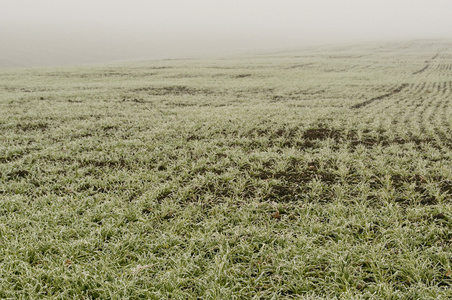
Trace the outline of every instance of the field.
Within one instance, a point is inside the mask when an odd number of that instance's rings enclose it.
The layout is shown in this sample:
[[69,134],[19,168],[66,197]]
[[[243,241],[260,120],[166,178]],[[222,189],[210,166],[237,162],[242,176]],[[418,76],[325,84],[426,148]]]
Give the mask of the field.
[[32,69],[0,69],[0,299],[416,299],[451,299],[452,291],[452,41],[422,41],[319,47],[279,53],[213,59],[169,60],[110,65]]

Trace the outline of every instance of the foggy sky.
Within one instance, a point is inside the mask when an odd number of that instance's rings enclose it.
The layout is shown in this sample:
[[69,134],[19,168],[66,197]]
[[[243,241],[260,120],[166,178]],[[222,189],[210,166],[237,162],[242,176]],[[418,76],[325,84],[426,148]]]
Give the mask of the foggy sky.
[[382,40],[430,38],[452,38],[452,0],[248,0],[50,0],[0,0],[0,66],[23,66],[89,63],[128,60],[209,56],[243,52],[279,50],[317,44]]

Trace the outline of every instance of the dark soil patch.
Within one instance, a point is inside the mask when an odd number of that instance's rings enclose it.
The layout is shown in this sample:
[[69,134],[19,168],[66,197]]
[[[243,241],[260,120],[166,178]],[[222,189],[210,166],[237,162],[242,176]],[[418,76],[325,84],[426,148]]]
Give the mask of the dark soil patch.
[[118,126],[113,126],[105,125],[107,126],[102,126],[102,129],[105,131],[117,130],[118,128]]
[[15,152],[6,156],[0,157],[0,163],[6,163],[14,161],[19,159],[26,155],[26,153],[22,152]]
[[147,104],[151,103],[152,105],[152,102],[144,100],[143,98],[124,98],[123,97],[122,102],[130,102],[143,104],[144,103],[149,103]]
[[203,89],[193,88],[185,86],[175,85],[175,86],[153,87],[144,87],[131,90],[133,92],[144,92],[151,95],[161,96],[166,95],[196,95],[201,94],[205,95],[207,94],[209,95],[214,93],[214,91],[206,89]]
[[444,179],[440,181],[439,184],[441,191],[441,192],[446,193],[451,196],[452,196],[452,179]]
[[105,187],[101,187],[94,184],[88,183],[86,183],[79,186],[80,187],[76,190],[79,192],[89,191],[93,193],[108,193],[108,191]]
[[[225,133],[224,136],[230,138],[229,146],[234,147],[242,147],[250,150],[275,146],[286,148],[311,149],[321,147],[321,142],[331,138],[335,143],[333,147],[339,147],[340,144],[348,144],[352,152],[357,147],[361,145],[367,148],[378,146],[389,146],[394,144],[403,145],[413,143],[419,148],[423,147],[426,143],[434,147],[440,147],[435,139],[428,137],[423,138],[414,136],[401,138],[403,137],[390,138],[385,135],[385,130],[378,130],[373,134],[369,131],[363,133],[362,137],[358,137],[358,132],[355,130],[346,131],[342,129],[337,129],[320,126],[304,130],[299,127],[285,127],[277,129],[270,128],[256,128],[248,131],[246,135],[249,139],[239,143],[232,137]],[[186,140],[199,140],[207,138],[191,134]]]
[[18,170],[11,172],[7,175],[7,179],[12,180],[16,180],[21,178],[25,178],[29,176],[30,174],[30,172],[26,170]]
[[165,104],[171,107],[190,107],[199,106],[199,104],[198,103],[194,103],[180,102],[179,102],[170,101]]
[[308,130],[304,132],[303,137],[304,139],[309,141],[318,140],[324,140],[330,138],[335,139],[333,140],[338,140],[340,139],[342,135],[341,131],[333,129],[325,128],[315,128],[311,129],[308,129]]
[[241,74],[233,76],[233,78],[239,78],[237,79],[242,78],[251,77],[251,74]]
[[[307,184],[313,180],[317,180],[328,185],[330,185],[340,180],[339,176],[334,173],[335,168],[323,169],[322,167],[322,163],[318,161],[312,161],[307,163],[292,159],[287,165],[286,169],[281,171],[276,171],[269,168],[265,168],[255,171],[251,171],[250,175],[254,178],[261,180],[277,179],[280,183],[273,184],[270,188],[269,194],[264,197],[267,199],[274,200],[280,202],[292,201],[304,194],[309,193],[310,188]],[[333,194],[327,189],[320,198],[323,203],[332,200]]]
[[320,95],[326,92],[326,90],[324,89],[317,90],[313,89],[307,89],[305,90],[298,90],[292,91],[288,93],[282,94],[270,94],[266,97],[270,100],[271,103],[283,102],[284,101],[303,100],[307,99],[312,98],[312,96]]
[[25,123],[21,124],[17,124],[16,128],[25,132],[28,131],[32,131],[39,130],[44,131],[48,128],[48,124],[46,123]]
[[[427,187],[430,181],[437,184],[442,193],[452,196],[452,180],[441,177],[435,177],[428,180],[421,175],[417,174],[406,176],[396,174],[391,176],[391,180],[393,187],[397,190],[402,190],[406,184],[410,184],[415,183],[414,191],[421,196],[420,205],[435,205],[438,203],[438,199],[428,191],[430,190]],[[400,204],[406,205],[410,205],[409,199],[399,198],[395,200]],[[376,185],[378,186],[382,184],[381,183]],[[375,179],[378,181],[378,178]]]

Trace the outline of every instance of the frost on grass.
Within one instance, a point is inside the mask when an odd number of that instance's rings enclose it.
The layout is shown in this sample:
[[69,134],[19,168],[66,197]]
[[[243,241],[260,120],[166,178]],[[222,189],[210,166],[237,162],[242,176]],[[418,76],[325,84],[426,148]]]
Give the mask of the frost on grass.
[[361,299],[410,299],[451,298],[452,241],[451,82],[452,55],[450,42],[354,46],[344,50],[310,50],[222,60],[167,61],[71,69],[0,70],[0,130],[0,298],[52,298],[233,299]]

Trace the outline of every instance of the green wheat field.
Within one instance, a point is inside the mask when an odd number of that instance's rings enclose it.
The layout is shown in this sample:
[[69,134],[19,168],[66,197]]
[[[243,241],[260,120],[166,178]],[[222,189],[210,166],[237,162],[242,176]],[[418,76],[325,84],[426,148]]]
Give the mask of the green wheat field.
[[54,68],[0,69],[0,299],[452,299],[452,40],[421,40],[417,41],[316,47],[294,51],[210,59],[170,60]]

